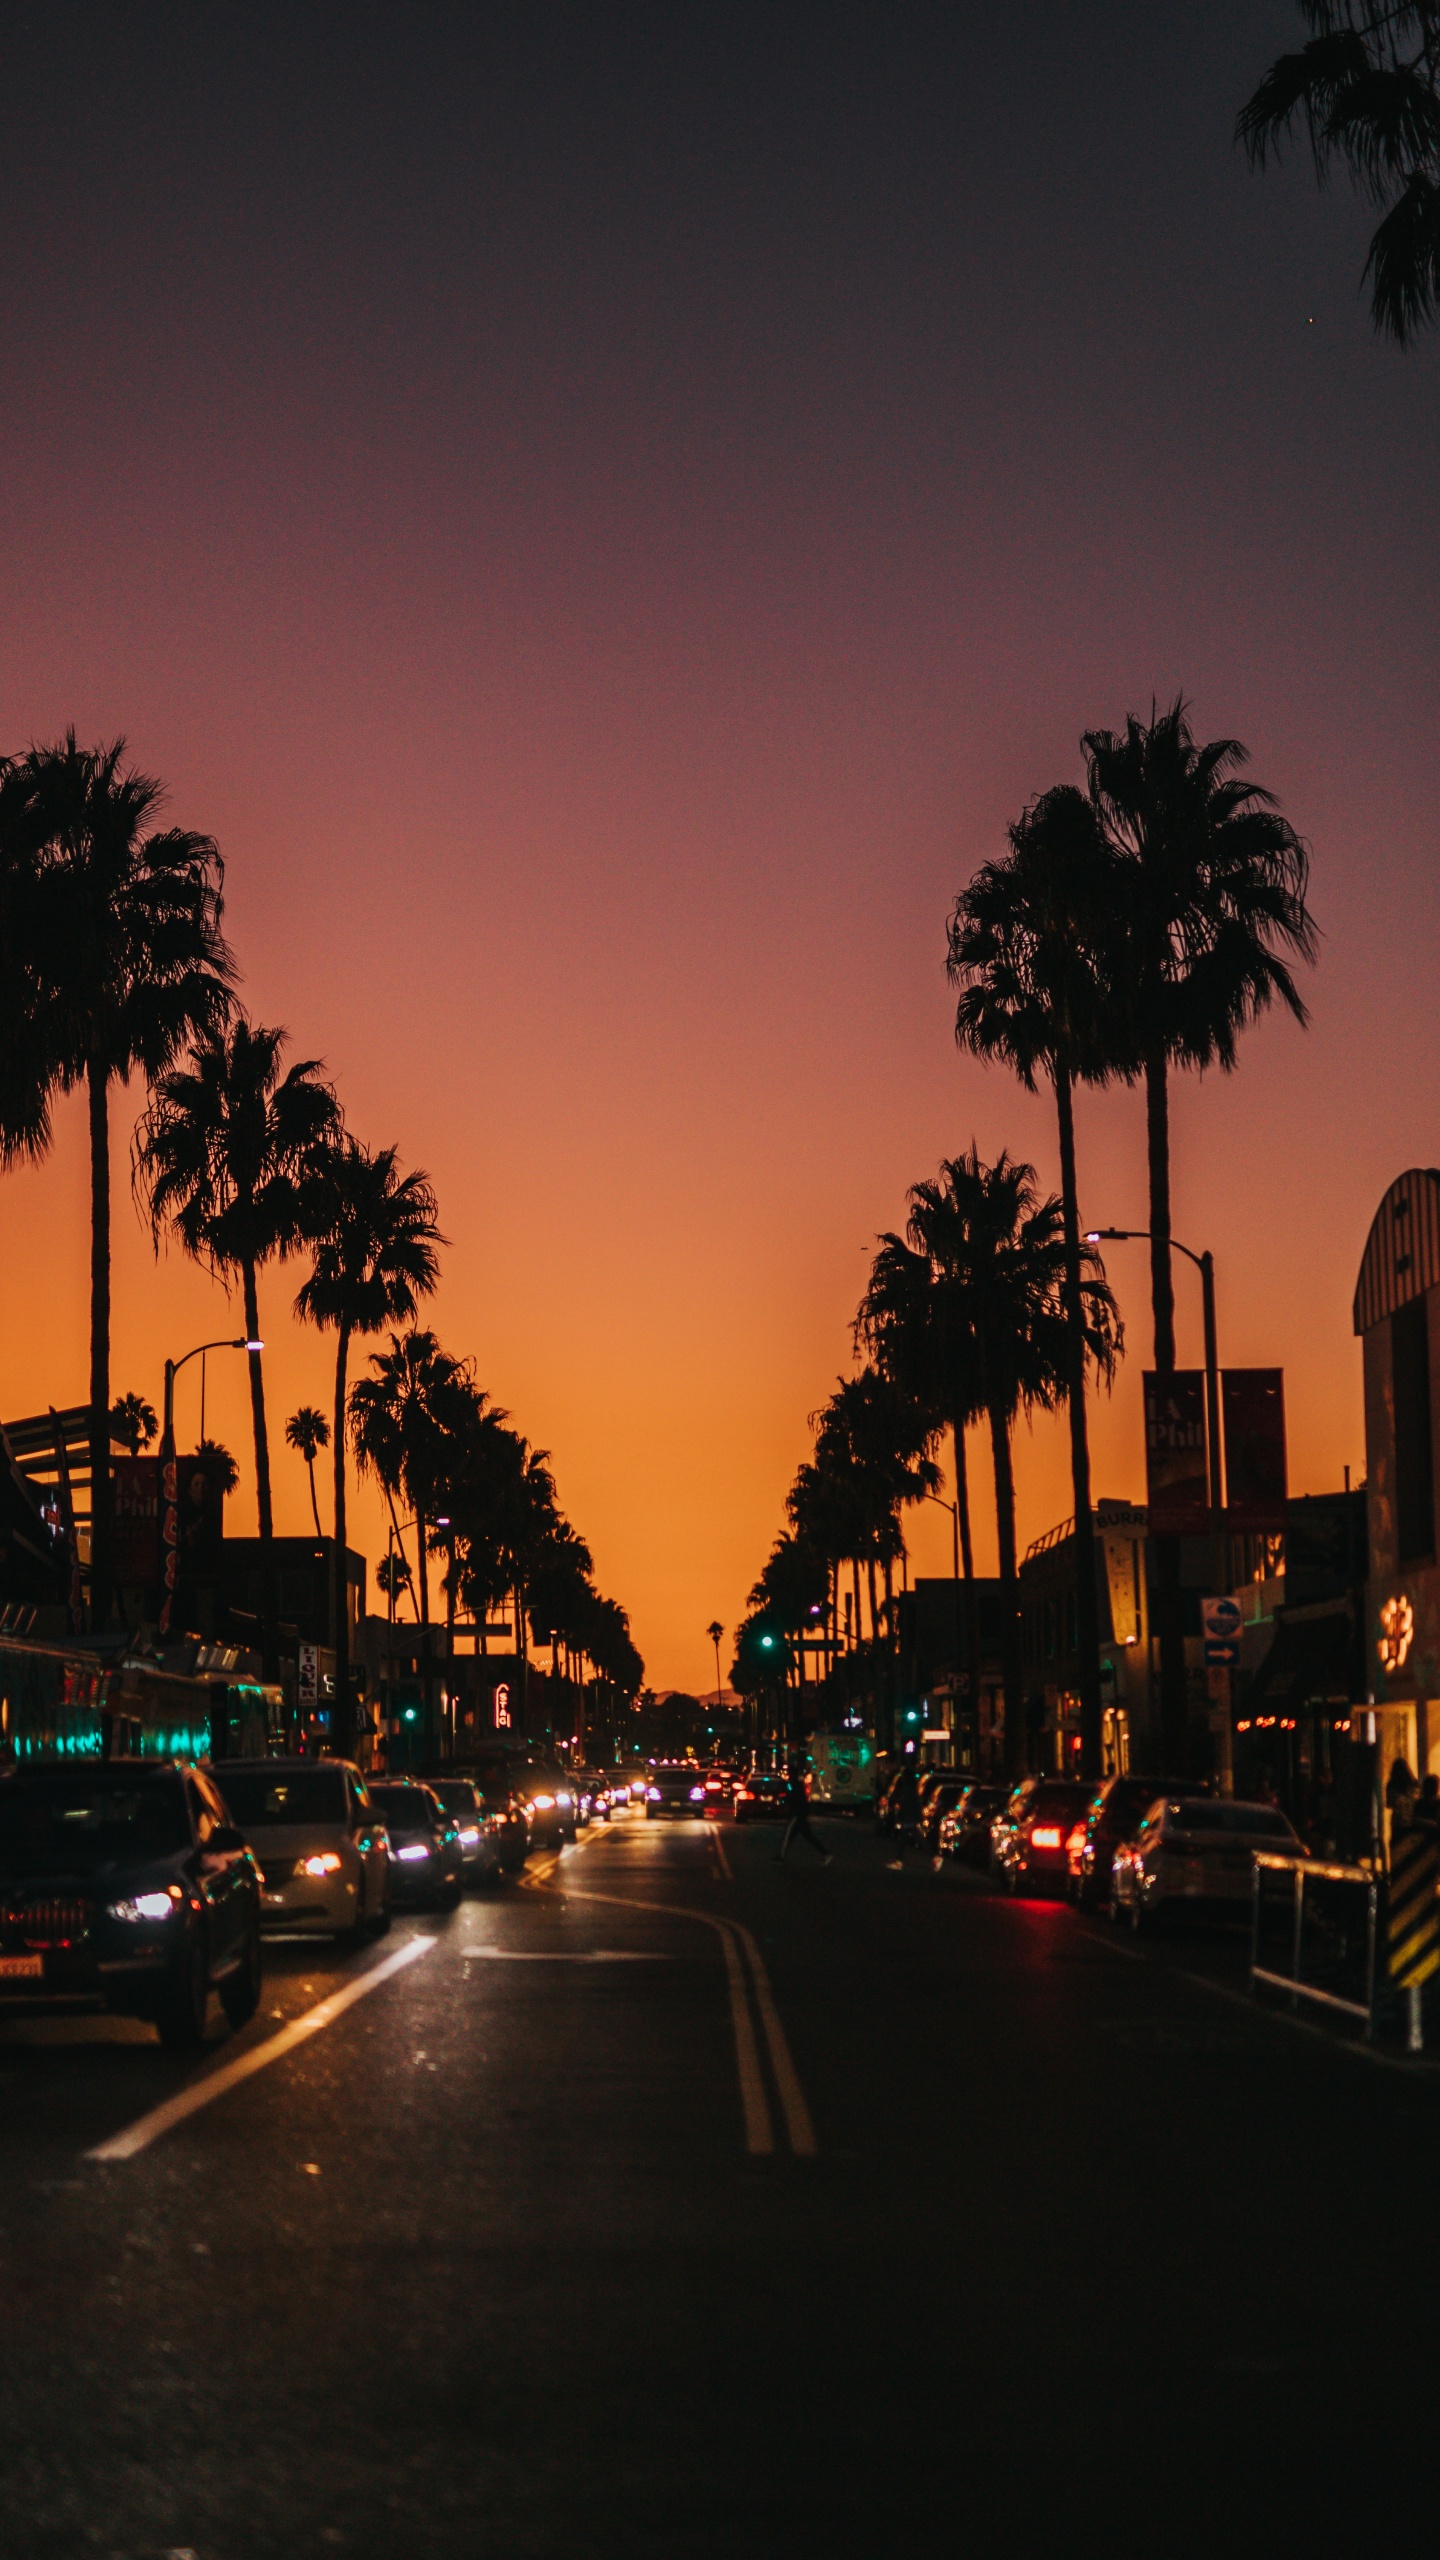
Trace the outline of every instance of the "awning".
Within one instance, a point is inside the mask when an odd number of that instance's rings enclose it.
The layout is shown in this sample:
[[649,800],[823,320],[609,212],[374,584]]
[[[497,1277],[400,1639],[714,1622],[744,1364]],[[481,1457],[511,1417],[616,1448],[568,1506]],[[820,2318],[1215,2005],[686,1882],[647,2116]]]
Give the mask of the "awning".
[[1354,1691],[1356,1636],[1352,1611],[1347,1603],[1315,1615],[1278,1619],[1270,1650],[1252,1677],[1246,1701],[1251,1710],[1298,1710],[1312,1704],[1351,1704]]

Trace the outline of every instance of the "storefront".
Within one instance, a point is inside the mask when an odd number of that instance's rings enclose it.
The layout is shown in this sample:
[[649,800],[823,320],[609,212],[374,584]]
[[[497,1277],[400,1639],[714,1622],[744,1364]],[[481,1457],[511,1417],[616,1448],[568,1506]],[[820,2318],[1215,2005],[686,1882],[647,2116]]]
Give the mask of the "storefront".
[[1365,1248],[1354,1303],[1354,1326],[1363,1346],[1368,1546],[1366,1659],[1367,1693],[1375,1708],[1382,1771],[1401,1757],[1417,1775],[1440,1770],[1440,1568],[1437,1564],[1436,1394],[1440,1381],[1440,1171],[1415,1168],[1393,1183],[1379,1206]]

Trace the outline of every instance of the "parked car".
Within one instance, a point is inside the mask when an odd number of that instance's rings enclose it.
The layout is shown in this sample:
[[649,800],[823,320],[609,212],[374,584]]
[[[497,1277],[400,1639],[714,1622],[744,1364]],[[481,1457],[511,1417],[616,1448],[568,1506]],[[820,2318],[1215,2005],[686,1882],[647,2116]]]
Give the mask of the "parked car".
[[1259,1849],[1298,1853],[1302,1846],[1290,1821],[1276,1806],[1242,1801],[1172,1797],[1154,1802],[1132,1841],[1116,1851],[1113,1866],[1113,1913],[1117,1921],[1128,1918],[1137,1931],[1165,1914],[1192,1913],[1234,1917],[1249,1910],[1253,1887],[1253,1853]]
[[452,1777],[437,1777],[427,1781],[433,1792],[456,1824],[462,1864],[462,1877],[465,1884],[494,1885],[502,1872],[501,1852],[505,1829],[503,1817],[488,1810],[481,1789],[474,1780]]
[[920,1845],[938,1853],[940,1829],[943,1817],[963,1796],[971,1782],[963,1776],[951,1774],[945,1776],[927,1792],[923,1800],[918,1825]]
[[1127,1773],[1108,1778],[1082,1818],[1072,1827],[1067,1844],[1068,1891],[1071,1900],[1085,1910],[1110,1905],[1113,1861],[1118,1847],[1133,1839],[1148,1809],[1158,1796],[1206,1795],[1210,1791],[1204,1782],[1187,1782]]
[[255,1858],[208,1772],[187,1763],[145,1765],[122,1762],[69,1768],[29,1765],[0,1775],[0,2001],[97,2005],[153,2021],[165,2047],[183,2051],[203,2042],[211,1987],[237,2029],[254,2015],[261,1993],[260,1886]]
[[705,1794],[702,1774],[695,1763],[661,1764],[651,1767],[646,1792],[646,1814],[648,1819],[682,1817],[703,1819]]
[[463,1863],[458,1824],[429,1784],[412,1779],[393,1779],[375,1783],[370,1790],[372,1804],[387,1828],[391,1862],[391,1891],[395,1903],[418,1907],[452,1907],[459,1901],[463,1886]]
[[260,1871],[261,1924],[267,1931],[335,1936],[354,1946],[389,1927],[391,1902],[388,1846],[384,1826],[372,1807],[360,1770],[342,1761],[295,1759],[224,1761],[214,1773],[233,1821],[249,1841]]
[[962,1790],[954,1802],[941,1816],[938,1837],[940,1851],[968,1863],[986,1865],[990,1858],[990,1824],[1012,1791],[1007,1786],[971,1781]]
[[1041,1776],[1022,1781],[992,1823],[992,1866],[1010,1893],[1065,1894],[1068,1877],[1066,1843],[1073,1827],[1095,1797],[1096,1789],[1091,1782]]
[[787,1780],[777,1774],[756,1771],[737,1779],[732,1789],[730,1801],[731,1818],[736,1822],[779,1817],[786,1811]]

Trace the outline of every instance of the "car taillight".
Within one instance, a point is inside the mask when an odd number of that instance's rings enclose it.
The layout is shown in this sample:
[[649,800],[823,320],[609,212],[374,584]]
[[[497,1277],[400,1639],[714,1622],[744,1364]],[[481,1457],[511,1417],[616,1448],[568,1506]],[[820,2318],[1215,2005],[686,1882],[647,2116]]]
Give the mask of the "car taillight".
[[1070,1834],[1066,1845],[1068,1853],[1078,1856],[1083,1850],[1086,1838],[1086,1825],[1082,1822],[1076,1824]]
[[1043,1849],[1058,1849],[1062,1842],[1062,1832],[1059,1826],[1047,1825],[1037,1825],[1032,1829],[1030,1837],[1032,1847]]

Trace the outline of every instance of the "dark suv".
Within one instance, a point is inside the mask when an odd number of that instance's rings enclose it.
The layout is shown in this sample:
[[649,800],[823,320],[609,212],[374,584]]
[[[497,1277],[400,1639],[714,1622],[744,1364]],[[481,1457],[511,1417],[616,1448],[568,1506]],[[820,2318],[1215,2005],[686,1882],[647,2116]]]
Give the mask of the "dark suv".
[[96,2004],[154,2021],[164,2045],[178,2050],[203,2041],[210,1988],[216,1988],[230,2023],[239,2028],[255,2013],[261,1990],[260,1891],[257,1865],[207,1771],[188,1764],[112,1763],[64,1768],[49,1765],[10,1769],[0,1777],[0,1998],[7,2002]]

